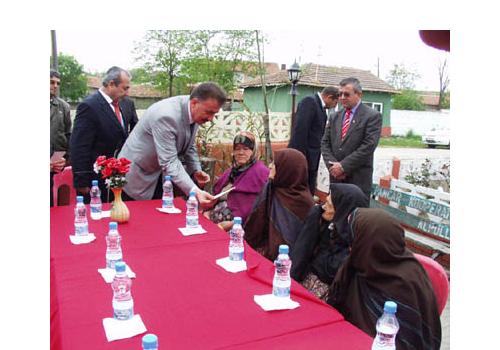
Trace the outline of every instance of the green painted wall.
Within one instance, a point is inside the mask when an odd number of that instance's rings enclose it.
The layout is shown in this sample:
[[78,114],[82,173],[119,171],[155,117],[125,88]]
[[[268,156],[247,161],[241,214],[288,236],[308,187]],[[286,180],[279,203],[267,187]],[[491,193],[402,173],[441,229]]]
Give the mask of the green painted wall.
[[[287,112],[291,111],[292,98],[290,94],[290,85],[286,85],[284,86],[274,87],[274,86],[267,89],[268,103],[271,112]],[[383,109],[382,113],[383,117],[383,126],[386,127],[390,126],[390,111],[392,108],[392,99],[390,94],[386,93],[365,91],[363,94],[363,102],[368,102],[383,103]],[[264,105],[262,95],[262,91],[260,87],[250,87],[244,89],[244,104],[253,112],[260,112],[264,111]],[[322,87],[298,86],[298,92],[296,104],[304,97],[313,94],[322,90]],[[233,110],[241,110],[244,108],[240,107],[241,108],[233,108]]]

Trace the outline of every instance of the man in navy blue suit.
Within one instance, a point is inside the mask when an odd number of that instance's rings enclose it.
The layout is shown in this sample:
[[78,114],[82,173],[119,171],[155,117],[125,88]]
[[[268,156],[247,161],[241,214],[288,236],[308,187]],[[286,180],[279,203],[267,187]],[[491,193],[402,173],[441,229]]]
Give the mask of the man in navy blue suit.
[[121,108],[119,103],[121,99],[128,95],[130,85],[131,75],[124,69],[117,67],[112,67],[107,72],[100,89],[87,97],[78,105],[73,130],[70,141],[70,148],[72,156],[72,166],[75,189],[79,195],[84,195],[86,204],[88,203],[91,181],[95,179],[99,180],[99,185],[103,202],[112,201],[112,192],[107,190],[103,180],[93,170],[93,165],[97,157],[101,155],[108,157],[116,157],[127,138],[129,125],[133,117],[125,110]]

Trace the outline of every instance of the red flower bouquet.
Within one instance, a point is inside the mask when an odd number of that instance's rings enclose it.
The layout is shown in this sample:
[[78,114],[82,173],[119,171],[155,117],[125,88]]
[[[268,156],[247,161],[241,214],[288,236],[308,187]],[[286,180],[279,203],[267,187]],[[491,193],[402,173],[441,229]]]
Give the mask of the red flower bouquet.
[[125,175],[129,170],[130,162],[127,158],[106,158],[106,156],[99,156],[94,164],[94,171],[98,174],[100,173],[102,178],[105,179],[105,182],[108,188],[121,188],[127,183]]

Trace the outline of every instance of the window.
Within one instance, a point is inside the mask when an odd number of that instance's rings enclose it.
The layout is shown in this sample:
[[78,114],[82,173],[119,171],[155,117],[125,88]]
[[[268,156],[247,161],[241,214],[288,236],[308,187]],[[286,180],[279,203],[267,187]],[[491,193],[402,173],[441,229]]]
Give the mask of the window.
[[382,103],[368,102],[364,102],[364,104],[376,110],[381,113],[383,113],[383,105]]

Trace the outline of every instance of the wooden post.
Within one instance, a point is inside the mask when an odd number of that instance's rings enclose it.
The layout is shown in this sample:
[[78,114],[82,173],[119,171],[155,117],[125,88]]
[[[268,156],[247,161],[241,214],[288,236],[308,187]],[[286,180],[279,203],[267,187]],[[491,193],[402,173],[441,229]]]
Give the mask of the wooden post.
[[[386,175],[386,176],[381,177],[379,183],[380,187],[390,189],[391,180],[391,176],[390,175]],[[385,198],[379,197],[379,202],[380,202],[386,205],[389,205],[389,200]]]
[[401,160],[396,157],[394,157],[392,161],[392,177],[396,179],[399,179],[400,170]]

